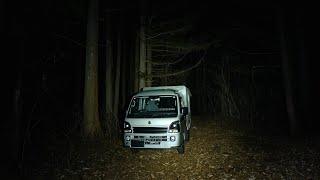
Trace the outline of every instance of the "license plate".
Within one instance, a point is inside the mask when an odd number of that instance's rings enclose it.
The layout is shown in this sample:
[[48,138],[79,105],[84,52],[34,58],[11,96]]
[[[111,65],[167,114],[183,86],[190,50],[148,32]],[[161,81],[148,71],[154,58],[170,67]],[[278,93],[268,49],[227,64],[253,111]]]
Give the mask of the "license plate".
[[138,140],[131,140],[131,147],[144,147],[144,141]]

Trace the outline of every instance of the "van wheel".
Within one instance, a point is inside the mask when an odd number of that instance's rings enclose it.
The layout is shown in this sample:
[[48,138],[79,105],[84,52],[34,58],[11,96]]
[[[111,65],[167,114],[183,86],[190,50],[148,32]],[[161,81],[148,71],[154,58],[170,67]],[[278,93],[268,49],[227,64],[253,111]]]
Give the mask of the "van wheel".
[[179,147],[178,146],[177,150],[179,154],[184,154],[185,148],[184,143]]
[[187,131],[185,135],[185,141],[189,141],[190,137],[190,130],[187,130]]

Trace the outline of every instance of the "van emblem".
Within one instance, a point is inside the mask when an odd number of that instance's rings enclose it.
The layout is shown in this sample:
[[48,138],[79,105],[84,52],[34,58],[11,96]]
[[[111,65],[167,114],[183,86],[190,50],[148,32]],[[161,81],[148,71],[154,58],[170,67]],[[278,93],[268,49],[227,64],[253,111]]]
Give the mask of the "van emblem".
[[151,121],[148,121],[148,124],[151,124]]

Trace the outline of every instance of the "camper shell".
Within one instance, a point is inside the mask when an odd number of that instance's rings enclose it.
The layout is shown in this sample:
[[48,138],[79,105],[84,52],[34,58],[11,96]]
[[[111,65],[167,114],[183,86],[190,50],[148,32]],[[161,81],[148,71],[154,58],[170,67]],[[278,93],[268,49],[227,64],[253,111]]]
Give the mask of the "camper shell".
[[131,101],[127,110],[124,125],[124,134],[123,138],[125,147],[134,149],[155,148],[160,148],[164,149],[171,148],[176,148],[179,153],[184,153],[184,145],[189,139],[191,124],[191,111],[190,100],[191,94],[189,90],[186,86],[160,86],[158,87],[146,87],[132,97]]

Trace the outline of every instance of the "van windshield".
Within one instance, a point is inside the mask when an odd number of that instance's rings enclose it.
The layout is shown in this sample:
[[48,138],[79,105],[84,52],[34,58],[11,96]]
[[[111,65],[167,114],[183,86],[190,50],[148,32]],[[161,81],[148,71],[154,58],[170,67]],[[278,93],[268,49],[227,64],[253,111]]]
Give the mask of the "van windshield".
[[175,96],[149,96],[147,97],[135,97],[133,98],[129,107],[127,118],[158,118],[175,117],[178,115],[177,102],[177,97]]

